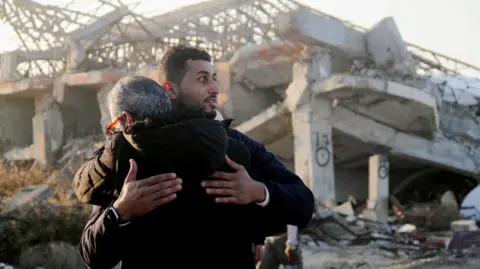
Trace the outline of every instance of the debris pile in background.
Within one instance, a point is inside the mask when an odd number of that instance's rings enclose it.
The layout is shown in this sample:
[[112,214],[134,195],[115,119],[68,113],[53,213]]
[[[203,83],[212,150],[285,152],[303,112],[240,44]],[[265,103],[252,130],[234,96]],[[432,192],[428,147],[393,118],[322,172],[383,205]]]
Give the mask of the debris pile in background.
[[438,200],[426,203],[417,203],[407,206],[402,206],[394,196],[390,198],[391,208],[387,223],[377,221],[375,210],[366,208],[352,199],[336,207],[325,206],[318,210],[308,227],[303,231],[301,236],[304,252],[305,268],[343,269],[348,268],[386,268],[390,269],[399,268],[478,268],[480,253],[480,234],[476,220],[466,220],[461,216],[458,204],[452,192],[448,191]]

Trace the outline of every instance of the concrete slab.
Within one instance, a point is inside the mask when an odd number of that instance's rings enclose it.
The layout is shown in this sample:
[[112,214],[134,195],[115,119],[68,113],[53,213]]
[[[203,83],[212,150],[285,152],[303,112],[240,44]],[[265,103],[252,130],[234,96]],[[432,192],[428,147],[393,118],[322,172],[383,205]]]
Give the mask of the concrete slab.
[[393,18],[388,17],[383,19],[372,27],[366,34],[367,49],[377,67],[384,68],[388,68],[403,74],[414,75],[416,72],[416,63],[411,54],[407,49],[407,47]]
[[362,58],[366,56],[367,52],[365,44],[365,37],[364,33],[350,27],[343,22],[326,16],[306,8],[299,8],[293,11],[277,15],[275,23],[275,31],[280,38],[287,40],[293,40],[304,43],[308,45],[318,45],[327,47],[335,51],[346,55],[351,58]]
[[50,78],[31,78],[25,79],[20,81],[0,83],[0,96],[4,95],[8,95],[14,97],[20,97],[31,98],[45,94],[51,92],[52,90],[54,80]]
[[388,149],[391,155],[403,157],[410,159],[444,168],[447,170],[458,172],[471,176],[477,175],[479,169],[467,146],[444,138],[438,138],[434,140],[429,140],[398,131],[392,128],[368,118],[355,113],[343,107],[338,106],[333,109],[332,117],[329,120],[333,128],[369,144],[380,146]]
[[[468,146],[441,137],[434,139],[426,139],[402,132],[340,106],[333,107],[332,116],[327,119],[335,130],[366,143],[383,148],[393,156],[400,157],[427,164],[435,165],[444,169],[464,174],[470,176],[476,175],[480,170],[478,165]],[[240,125],[237,129],[261,143],[265,144],[269,144],[291,134],[290,123],[290,114],[285,106],[275,105],[265,111],[259,115]]]
[[406,85],[386,80],[360,76],[355,76],[347,74],[338,74],[318,83],[312,84],[311,90],[314,94],[327,97],[338,100],[340,105],[350,109],[355,112],[387,125],[401,131],[427,138],[432,139],[438,129],[439,123],[437,104],[435,97],[427,93]]
[[286,107],[282,105],[277,105],[272,106],[256,116],[236,127],[237,130],[245,134],[260,143],[265,144],[269,144],[291,134],[291,128],[290,113]]
[[299,57],[305,48],[305,44],[276,40],[267,44],[257,45],[249,44],[235,52],[235,53],[228,63],[229,67],[235,76],[235,81],[244,81],[253,88],[268,88],[277,85],[288,84],[292,79],[292,69],[293,61]]
[[127,74],[124,70],[110,71],[112,70],[95,70],[95,71],[76,73],[65,74],[63,77],[63,81],[66,85],[71,86],[78,86],[97,85],[101,85],[115,82],[119,79]]

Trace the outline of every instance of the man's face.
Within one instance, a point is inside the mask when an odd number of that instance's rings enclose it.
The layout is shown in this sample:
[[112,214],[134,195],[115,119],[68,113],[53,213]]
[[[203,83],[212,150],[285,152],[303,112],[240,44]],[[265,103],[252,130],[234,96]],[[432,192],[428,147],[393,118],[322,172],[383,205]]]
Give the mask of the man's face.
[[207,113],[216,113],[215,110],[217,106],[217,97],[219,93],[219,86],[214,68],[211,62],[200,60],[188,60],[186,72],[173,99],[184,104],[199,106]]

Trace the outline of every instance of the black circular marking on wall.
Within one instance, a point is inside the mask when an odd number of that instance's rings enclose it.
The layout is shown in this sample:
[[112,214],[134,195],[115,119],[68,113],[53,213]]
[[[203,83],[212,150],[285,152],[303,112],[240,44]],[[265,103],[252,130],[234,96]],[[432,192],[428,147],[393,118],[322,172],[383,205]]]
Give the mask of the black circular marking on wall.
[[315,159],[318,166],[323,167],[327,165],[330,162],[331,154],[328,148],[326,147],[318,147],[316,150],[315,155]]
[[380,179],[386,179],[388,177],[389,173],[389,169],[388,165],[384,164],[380,164],[379,166],[378,173]]

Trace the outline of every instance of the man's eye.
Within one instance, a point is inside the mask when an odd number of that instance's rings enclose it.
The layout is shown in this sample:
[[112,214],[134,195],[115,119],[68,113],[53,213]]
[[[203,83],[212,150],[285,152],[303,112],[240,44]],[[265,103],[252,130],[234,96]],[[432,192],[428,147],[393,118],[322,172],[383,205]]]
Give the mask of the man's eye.
[[199,81],[203,83],[207,81],[207,77],[203,76],[204,77],[201,77],[200,76]]

